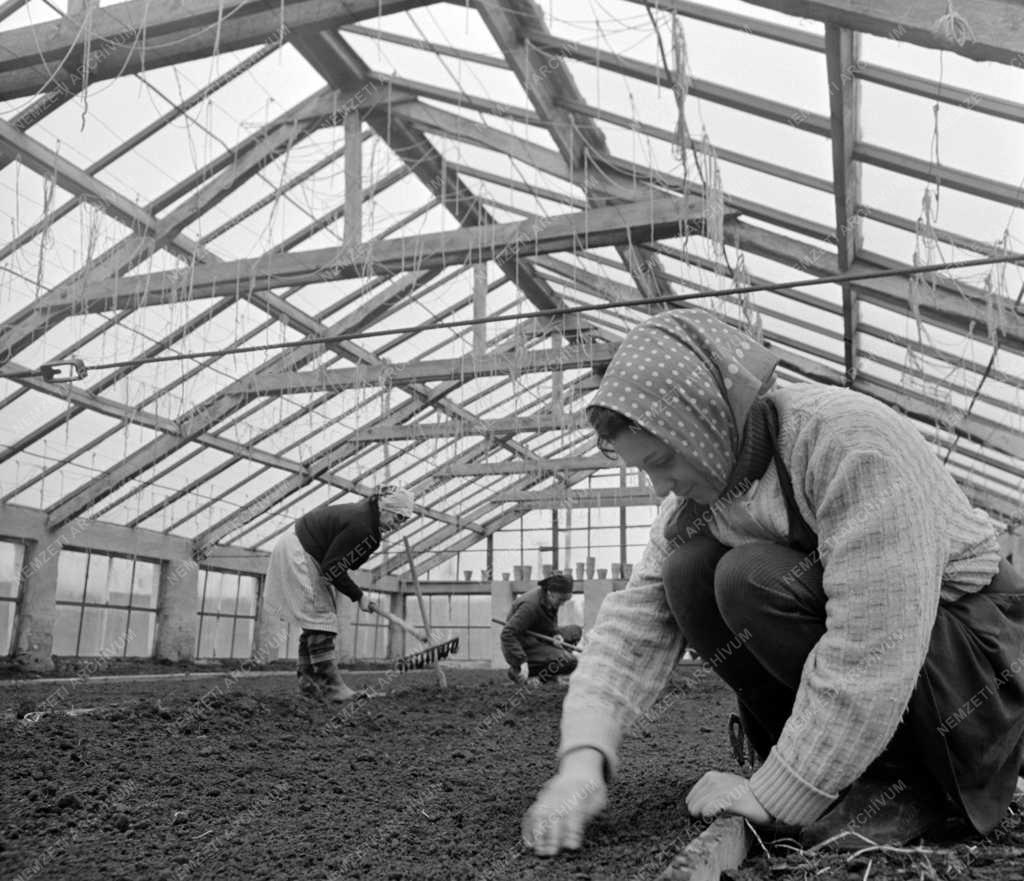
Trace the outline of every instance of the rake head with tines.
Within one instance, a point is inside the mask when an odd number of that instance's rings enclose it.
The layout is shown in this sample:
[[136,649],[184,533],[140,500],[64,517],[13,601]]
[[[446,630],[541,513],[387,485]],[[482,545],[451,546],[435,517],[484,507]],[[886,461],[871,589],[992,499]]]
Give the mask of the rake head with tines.
[[459,636],[444,642],[427,648],[418,652],[402,657],[395,662],[395,667],[398,671],[403,672],[413,669],[422,669],[446,658],[451,654],[457,654],[459,647]]

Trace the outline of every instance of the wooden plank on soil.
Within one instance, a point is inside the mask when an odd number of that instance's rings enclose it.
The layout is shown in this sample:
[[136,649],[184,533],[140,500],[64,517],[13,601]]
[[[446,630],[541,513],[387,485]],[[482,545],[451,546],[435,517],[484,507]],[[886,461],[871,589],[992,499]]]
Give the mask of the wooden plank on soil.
[[676,856],[658,877],[656,881],[720,881],[721,872],[740,867],[752,844],[752,836],[746,821],[738,817],[719,817],[703,832],[686,846],[682,852]]

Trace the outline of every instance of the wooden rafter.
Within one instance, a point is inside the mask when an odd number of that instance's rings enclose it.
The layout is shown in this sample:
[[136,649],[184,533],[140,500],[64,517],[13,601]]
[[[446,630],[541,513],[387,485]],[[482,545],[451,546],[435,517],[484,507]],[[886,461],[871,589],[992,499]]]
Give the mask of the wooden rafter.
[[[582,168],[586,172],[592,163],[601,164],[601,160],[610,154],[603,132],[589,117],[578,115],[566,108],[566,102],[582,102],[582,95],[561,57],[537,49],[528,34],[548,31],[539,7],[531,0],[474,0],[477,9],[548,131],[570,168]],[[656,257],[648,252],[642,252],[630,241],[616,246],[618,253],[640,292],[646,296],[663,296],[672,292],[670,286],[661,280],[660,266]],[[607,197],[586,189],[586,194],[591,204],[598,207],[610,204]]]
[[678,236],[682,228],[703,228],[699,199],[670,196],[545,218],[476,227],[361,244],[353,248],[332,247],[297,253],[272,252],[262,257],[195,267],[188,278],[176,271],[136,275],[86,286],[82,291],[68,292],[53,305],[68,308],[72,300],[77,311],[89,312],[178,301],[184,295],[191,300],[213,297],[246,297],[264,290],[375,275],[393,275],[421,269],[434,269],[480,261],[509,261],[546,253],[598,247],[630,241],[647,242],[658,238]]
[[257,376],[241,384],[241,392],[252,396],[318,392],[328,390],[338,391],[386,382],[396,383],[448,381],[458,379],[469,381],[482,377],[507,377],[512,370],[515,374],[584,369],[606,365],[614,353],[615,347],[604,344],[563,349],[559,351],[544,349],[502,356],[488,355],[429,361],[418,360],[399,365],[385,364],[373,367],[336,368],[285,374],[266,374]]
[[1020,58],[1021,48],[1024,44],[1024,18],[1018,3],[1002,0],[957,0],[955,10],[971,27],[971,38],[961,45],[945,38],[939,25],[940,18],[947,13],[947,5],[941,2],[881,4],[872,0],[746,0],[751,4],[783,13],[881,37],[911,43],[928,48],[953,52],[975,60],[992,61],[1009,64]]
[[[164,194],[147,207],[137,209],[147,214],[138,218],[148,232],[132,234],[96,257],[90,265],[78,271],[11,317],[0,335],[0,364],[9,360],[77,309],[75,297],[87,283],[117,277],[138,265],[162,247],[171,247],[188,260],[202,263],[212,259],[212,255],[182,233],[183,229],[219,201],[225,198],[265,165],[317,128],[322,117],[309,111],[332,94],[325,89],[278,117],[245,142],[247,146],[242,152],[229,151],[210,165],[219,171],[184,203],[177,206],[163,218],[154,217],[161,204],[176,201],[189,192],[178,186],[172,188],[173,196]],[[68,178],[81,188],[80,197],[98,192],[94,178],[81,172],[73,175],[68,162],[64,167]],[[60,159],[43,147],[32,141],[29,154],[33,163]],[[298,117],[307,120],[303,125],[294,125]],[[203,184],[204,178],[198,177],[192,187]],[[98,200],[101,208],[108,203]]]
[[[875,145],[858,142],[853,145],[853,157],[861,162],[924,180],[941,182],[944,186],[1010,205],[1019,205],[1020,195],[1015,187],[996,180],[939,164]],[[832,130],[830,118],[783,102],[771,100],[694,77],[690,82],[689,93],[695,97],[821,136],[830,138]],[[608,55],[593,47],[540,33],[530,37],[553,52],[653,84],[664,84],[665,75],[660,67],[620,56]]]
[[13,29],[0,34],[0,96],[5,100],[31,95],[42,89],[80,88],[83,77],[83,44],[88,35],[92,48],[88,79],[94,82],[268,43],[275,45],[304,30],[335,27],[424,5],[427,0],[285,0],[271,4],[246,0],[180,0],[174,3],[155,4],[145,0],[131,0],[92,11],[86,35],[84,16],[66,16],[56,21]]

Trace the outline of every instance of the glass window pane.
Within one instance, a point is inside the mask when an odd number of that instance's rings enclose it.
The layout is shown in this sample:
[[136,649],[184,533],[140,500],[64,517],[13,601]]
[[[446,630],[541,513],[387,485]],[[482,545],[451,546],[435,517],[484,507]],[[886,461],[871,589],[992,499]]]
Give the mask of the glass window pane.
[[357,628],[355,655],[356,659],[368,659],[373,657],[374,651],[374,637],[373,628],[364,626]]
[[87,602],[107,604],[108,574],[110,563],[110,557],[90,552],[89,556],[85,598]]
[[81,606],[74,606],[62,604],[58,604],[56,608],[56,617],[54,625],[53,650],[54,655],[69,656],[75,656],[79,625],[82,610]]
[[214,648],[216,636],[216,619],[209,616],[200,616],[200,623],[198,636],[197,655],[198,658],[209,658],[214,657]]
[[127,558],[111,557],[108,562],[106,597],[106,602],[110,605],[129,605],[131,594],[133,561]]
[[234,615],[236,606],[238,593],[239,576],[234,573],[221,573],[221,597],[219,611],[222,614]]
[[468,596],[469,614],[469,624],[476,626],[489,626],[491,614],[491,600],[489,596]]
[[60,552],[58,563],[58,573],[57,596],[58,600],[68,600],[81,601],[83,597],[85,575],[87,564],[88,554],[80,552],[65,550]]
[[227,658],[231,657],[232,647],[232,634],[234,622],[234,618],[218,618],[216,625],[215,658]]
[[106,620],[109,610],[98,608],[85,607],[83,611],[81,632],[77,654],[81,656],[93,656],[98,655],[104,641]]
[[490,659],[490,630],[471,629],[469,633],[468,646],[465,639],[460,642],[459,654],[455,657],[464,660]]
[[138,560],[135,567],[132,603],[133,607],[155,609],[157,604],[160,568],[159,564]]
[[[123,656],[125,644],[125,638],[128,627],[128,611],[120,609],[111,609],[107,611],[102,644],[94,654],[112,654],[116,656]],[[81,649],[79,654],[84,655]]]
[[13,637],[13,623],[16,604],[12,601],[6,600],[0,600],[0,654],[8,656],[11,652],[11,645]]
[[234,658],[249,658],[252,653],[252,646],[254,623],[254,619],[237,619],[234,637],[234,643],[231,656]]
[[250,576],[240,576],[237,615],[255,615],[255,601],[258,579]]
[[206,613],[216,613],[219,606],[221,582],[221,573],[211,570],[204,570],[205,588],[205,593],[202,611]]
[[19,544],[8,542],[0,542],[0,597],[17,597],[25,548]]
[[129,613],[127,643],[124,655],[130,657],[150,657],[153,653],[156,616],[154,611],[134,610]]

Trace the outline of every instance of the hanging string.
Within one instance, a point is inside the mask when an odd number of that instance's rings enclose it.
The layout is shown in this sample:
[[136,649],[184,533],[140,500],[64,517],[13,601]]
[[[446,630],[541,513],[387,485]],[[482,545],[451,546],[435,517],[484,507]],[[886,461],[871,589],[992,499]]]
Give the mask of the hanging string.
[[91,49],[93,25],[93,13],[99,4],[99,0],[87,0],[83,18],[82,31],[83,60],[81,65],[82,77],[81,91],[82,97],[81,126],[79,131],[84,131],[88,112],[88,94],[89,78],[91,70]]
[[967,20],[955,10],[952,0],[947,0],[947,11],[936,22],[932,29],[933,33],[946,41],[962,48],[966,43],[975,41],[975,36],[972,28]]
[[705,235],[710,242],[714,260],[726,258],[724,232],[725,203],[721,175],[716,153],[705,130],[702,131],[702,158],[704,166],[703,177],[705,181],[704,201]]
[[690,79],[687,69],[687,50],[685,34],[679,15],[673,12],[672,23],[673,85],[673,89],[677,110],[677,118],[673,148],[673,154],[677,159],[684,160],[689,143],[688,132],[685,117],[685,102],[690,88]]

